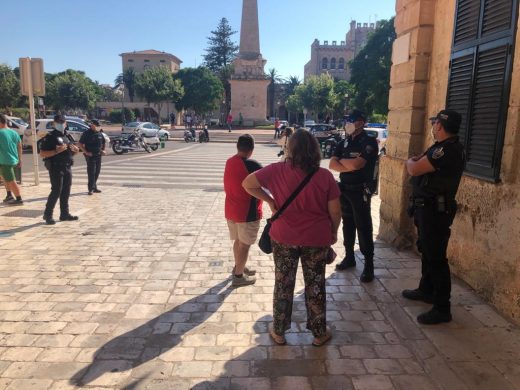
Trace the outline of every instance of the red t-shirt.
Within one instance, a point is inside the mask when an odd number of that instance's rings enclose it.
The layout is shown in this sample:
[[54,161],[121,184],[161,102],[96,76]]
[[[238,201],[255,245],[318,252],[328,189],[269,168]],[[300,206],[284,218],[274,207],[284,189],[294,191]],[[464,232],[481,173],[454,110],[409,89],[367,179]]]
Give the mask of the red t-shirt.
[[[332,225],[328,211],[328,202],[340,197],[340,190],[331,172],[321,167],[283,213],[272,225],[270,232],[271,238],[278,242],[288,245],[318,247],[332,245]],[[307,174],[298,168],[293,168],[290,162],[278,162],[270,165],[256,172],[255,175],[261,186],[269,190],[273,197],[277,208],[281,207],[285,201],[294,191],[304,179]]]
[[262,219],[262,201],[255,198],[248,194],[242,186],[242,182],[249,174],[262,168],[260,164],[254,160],[242,158],[238,154],[227,160],[224,175],[224,189],[226,194],[225,203],[225,215],[226,219],[239,223],[256,221]]

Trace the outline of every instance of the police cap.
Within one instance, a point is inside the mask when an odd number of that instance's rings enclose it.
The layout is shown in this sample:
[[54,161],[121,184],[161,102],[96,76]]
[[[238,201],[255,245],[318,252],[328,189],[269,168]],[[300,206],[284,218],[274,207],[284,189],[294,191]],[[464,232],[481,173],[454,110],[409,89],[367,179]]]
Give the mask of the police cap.
[[452,134],[457,134],[459,131],[462,119],[461,114],[454,110],[445,109],[440,111],[436,116],[430,118],[430,120],[438,120],[443,126],[446,131]]

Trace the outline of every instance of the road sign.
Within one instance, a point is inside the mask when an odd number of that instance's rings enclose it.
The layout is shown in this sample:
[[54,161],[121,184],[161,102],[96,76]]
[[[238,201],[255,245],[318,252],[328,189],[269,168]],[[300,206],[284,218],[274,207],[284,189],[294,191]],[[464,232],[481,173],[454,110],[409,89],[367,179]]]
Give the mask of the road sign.
[[34,96],[45,96],[45,83],[43,61],[41,58],[19,58],[20,72],[20,82],[21,94],[25,96],[29,96],[29,89],[32,85],[32,91]]

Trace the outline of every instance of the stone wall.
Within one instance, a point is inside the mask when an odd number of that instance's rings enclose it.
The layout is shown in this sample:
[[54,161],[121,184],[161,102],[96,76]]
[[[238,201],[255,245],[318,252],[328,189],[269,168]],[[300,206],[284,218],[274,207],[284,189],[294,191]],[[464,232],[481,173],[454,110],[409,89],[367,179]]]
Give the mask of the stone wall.
[[[400,246],[413,244],[414,232],[409,219],[403,212],[408,194],[407,177],[404,165],[407,157],[422,150],[430,144],[428,117],[445,107],[456,0],[398,0],[396,4],[397,17],[395,22],[398,38],[410,33],[409,61],[393,66],[391,83],[389,124],[390,134],[387,150],[389,154],[382,165],[381,194],[382,199],[380,236]],[[453,273],[463,279],[481,295],[514,321],[520,324],[520,227],[520,50],[516,49],[514,57],[514,67],[501,170],[501,180],[499,185],[465,175],[462,180],[457,199],[460,209],[453,226],[448,255]],[[520,33],[517,33],[517,43],[520,42]]]

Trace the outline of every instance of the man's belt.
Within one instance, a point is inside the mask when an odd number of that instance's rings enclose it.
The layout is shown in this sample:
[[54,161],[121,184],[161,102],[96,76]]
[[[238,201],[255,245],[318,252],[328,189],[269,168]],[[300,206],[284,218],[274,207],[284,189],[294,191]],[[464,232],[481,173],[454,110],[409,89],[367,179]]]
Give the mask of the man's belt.
[[341,190],[362,190],[366,187],[366,183],[353,184],[349,184],[341,182],[339,184]]

